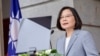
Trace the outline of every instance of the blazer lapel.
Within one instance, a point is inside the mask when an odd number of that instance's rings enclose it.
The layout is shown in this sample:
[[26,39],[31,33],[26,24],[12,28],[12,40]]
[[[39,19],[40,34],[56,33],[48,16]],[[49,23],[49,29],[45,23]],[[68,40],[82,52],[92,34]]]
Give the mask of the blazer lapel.
[[65,56],[65,43],[66,37],[67,36],[63,35],[60,40],[57,44],[57,47],[58,53],[63,54],[61,55]]
[[77,30],[75,30],[72,35],[69,43],[68,46],[66,53],[66,56],[67,56],[72,46],[77,38],[77,35],[79,31]]
[[65,56],[65,44],[66,36],[64,34],[64,37],[62,41],[62,50],[63,56]]

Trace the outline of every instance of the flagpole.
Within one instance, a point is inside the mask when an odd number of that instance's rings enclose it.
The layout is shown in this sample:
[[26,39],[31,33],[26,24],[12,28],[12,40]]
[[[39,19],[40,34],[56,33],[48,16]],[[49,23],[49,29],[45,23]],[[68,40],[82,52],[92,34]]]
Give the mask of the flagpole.
[[2,20],[3,22],[2,10],[2,0],[0,0],[0,56],[4,56],[4,43],[3,39],[4,41],[3,36],[3,24]]

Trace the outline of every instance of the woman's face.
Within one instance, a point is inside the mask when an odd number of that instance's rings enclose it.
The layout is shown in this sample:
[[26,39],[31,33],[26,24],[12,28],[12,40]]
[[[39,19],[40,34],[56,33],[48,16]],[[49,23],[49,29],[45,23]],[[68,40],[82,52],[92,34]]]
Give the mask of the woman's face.
[[75,25],[75,19],[71,11],[72,10],[66,9],[62,11],[60,18],[60,23],[62,28],[66,30],[69,29],[74,29]]

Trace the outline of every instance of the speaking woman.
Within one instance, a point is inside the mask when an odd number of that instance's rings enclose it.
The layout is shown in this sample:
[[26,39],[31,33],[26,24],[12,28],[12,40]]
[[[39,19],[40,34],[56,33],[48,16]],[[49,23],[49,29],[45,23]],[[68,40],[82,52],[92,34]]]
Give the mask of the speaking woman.
[[65,56],[99,56],[93,40],[92,36],[88,31],[82,30],[81,31],[82,23],[82,22],[77,12],[74,8],[70,7],[63,7],[60,11],[60,12],[58,16],[57,24],[57,28],[61,30],[66,32],[66,34],[65,34],[58,39],[57,42],[57,49],[58,53],[63,54]]

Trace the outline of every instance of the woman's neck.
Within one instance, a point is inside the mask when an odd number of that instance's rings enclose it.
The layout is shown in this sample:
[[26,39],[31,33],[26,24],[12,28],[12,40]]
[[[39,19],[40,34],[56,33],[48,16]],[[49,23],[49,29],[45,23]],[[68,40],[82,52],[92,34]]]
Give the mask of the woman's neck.
[[67,37],[71,37],[72,33],[73,33],[74,29],[67,29],[66,31]]

